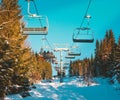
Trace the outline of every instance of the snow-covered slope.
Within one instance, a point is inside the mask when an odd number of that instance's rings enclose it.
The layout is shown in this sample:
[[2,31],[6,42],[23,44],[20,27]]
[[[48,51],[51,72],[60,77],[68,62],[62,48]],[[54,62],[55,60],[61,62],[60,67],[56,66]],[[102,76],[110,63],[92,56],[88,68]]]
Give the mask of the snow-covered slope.
[[51,83],[44,81],[37,84],[35,84],[36,88],[32,88],[32,90],[28,92],[32,95],[24,98],[22,98],[20,94],[12,95],[6,97],[5,100],[120,100],[120,90],[116,90],[116,89],[113,85],[109,85],[107,82],[107,79],[105,79],[99,78],[95,79],[96,83],[92,82],[90,86],[87,86],[80,78],[73,77],[69,78],[65,78],[63,83],[59,83],[59,79],[54,79]]

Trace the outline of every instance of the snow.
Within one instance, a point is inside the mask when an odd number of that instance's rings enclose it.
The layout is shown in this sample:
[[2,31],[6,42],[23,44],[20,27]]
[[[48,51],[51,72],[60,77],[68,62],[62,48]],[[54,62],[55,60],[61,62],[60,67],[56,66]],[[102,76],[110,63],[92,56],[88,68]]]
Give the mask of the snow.
[[82,78],[73,77],[69,77],[71,78],[66,77],[65,79],[64,77],[64,81],[63,83],[59,83],[59,79],[55,79],[50,83],[46,81],[42,81],[37,84],[35,84],[36,88],[32,88],[31,92],[30,90],[29,92],[31,96],[30,96],[23,98],[19,95],[21,94],[10,95],[5,98],[5,100],[120,100],[120,86],[119,84],[119,88],[114,85],[112,85],[108,84],[108,79],[102,78],[95,78],[94,81],[96,82],[92,82],[91,81],[90,86],[86,86],[88,85],[83,82],[84,81],[80,79]]

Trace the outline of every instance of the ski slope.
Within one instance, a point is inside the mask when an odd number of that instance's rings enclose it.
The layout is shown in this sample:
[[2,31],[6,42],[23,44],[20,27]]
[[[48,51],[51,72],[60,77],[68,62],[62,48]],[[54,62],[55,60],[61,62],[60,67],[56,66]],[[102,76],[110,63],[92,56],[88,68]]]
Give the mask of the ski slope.
[[54,79],[51,83],[44,81],[40,82],[37,84],[35,84],[36,88],[32,88],[29,92],[31,96],[30,96],[23,98],[20,94],[10,95],[5,98],[5,100],[120,100],[120,86],[114,85],[112,85],[108,84],[107,79],[99,78],[94,79],[95,81],[96,82],[92,82],[90,86],[87,86],[80,78],[72,77],[70,78],[64,78],[64,82],[63,83],[59,83],[59,79]]

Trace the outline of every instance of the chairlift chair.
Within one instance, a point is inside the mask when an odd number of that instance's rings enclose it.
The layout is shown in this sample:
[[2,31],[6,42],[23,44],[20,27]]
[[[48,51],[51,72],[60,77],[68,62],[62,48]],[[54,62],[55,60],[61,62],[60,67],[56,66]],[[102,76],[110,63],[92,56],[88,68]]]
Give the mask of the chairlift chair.
[[23,28],[22,26],[23,35],[47,35],[48,33],[48,21],[47,17],[41,16],[37,17],[33,17],[29,16],[27,17],[25,17],[24,20],[26,22],[24,26]]
[[75,45],[71,47],[69,52],[68,53],[69,56],[80,56],[81,54],[79,49],[77,45],[76,47]]
[[86,43],[93,43],[94,41],[94,39],[81,39],[75,38],[77,39],[73,38],[73,42],[77,42]]
[[93,33],[89,25],[89,21],[91,17],[90,15],[86,15],[85,18],[86,19],[88,20],[86,21],[87,23],[88,24],[84,25],[86,27],[81,26],[80,28],[76,28],[73,33],[73,42],[87,43],[93,43],[94,41]]
[[66,59],[75,59],[75,56],[65,56]]
[[42,40],[42,45],[40,50],[40,54],[43,55],[44,58],[48,61],[52,63],[55,63],[55,59],[56,61],[55,56],[50,46],[50,45],[47,40],[46,36],[43,36],[41,40]]
[[70,56],[80,56],[81,54],[82,53],[70,52],[67,54]]
[[28,12],[27,10],[28,15],[27,16],[23,16],[25,17],[23,18],[25,22],[25,24],[23,28],[22,26],[23,35],[47,35],[48,33],[48,20],[47,16],[40,15],[36,14],[32,14],[30,11],[30,1],[34,1],[32,0],[25,0],[28,1]]
[[[76,28],[74,33],[73,36],[73,42],[87,43],[93,43],[94,41],[93,32],[91,35],[90,33],[90,29],[88,28],[82,27],[84,28]],[[79,39],[78,37],[79,35]],[[75,34],[75,32],[76,32],[76,33]],[[82,33],[82,34],[81,35],[81,33]]]

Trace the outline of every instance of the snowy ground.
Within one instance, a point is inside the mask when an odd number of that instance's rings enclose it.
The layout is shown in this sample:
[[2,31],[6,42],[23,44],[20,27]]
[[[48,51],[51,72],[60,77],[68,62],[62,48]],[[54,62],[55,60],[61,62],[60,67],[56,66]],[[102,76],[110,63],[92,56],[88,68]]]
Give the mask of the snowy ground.
[[31,96],[30,96],[23,98],[22,98],[20,94],[12,95],[6,97],[5,100],[120,100],[120,88],[119,90],[114,86],[116,85],[110,85],[107,83],[107,79],[99,78],[95,79],[96,83],[92,83],[91,86],[86,86],[88,85],[84,84],[82,80],[80,82],[79,78],[73,77],[71,78],[65,78],[63,83],[59,83],[58,79],[56,79],[52,82],[51,83],[45,82],[39,82],[39,84],[35,84],[36,88],[37,89],[33,89],[30,91],[29,92]]

